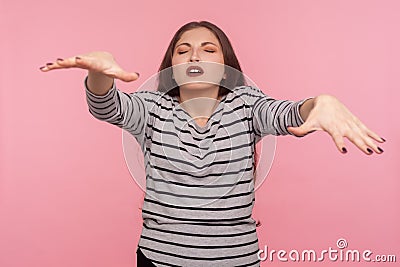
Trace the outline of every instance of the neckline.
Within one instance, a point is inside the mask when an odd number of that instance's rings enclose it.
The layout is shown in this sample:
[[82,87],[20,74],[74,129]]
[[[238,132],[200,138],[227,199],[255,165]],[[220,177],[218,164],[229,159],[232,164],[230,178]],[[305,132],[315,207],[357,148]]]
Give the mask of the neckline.
[[211,115],[208,118],[206,123],[204,126],[200,126],[190,114],[184,109],[179,101],[179,97],[177,96],[172,97],[174,105],[174,109],[183,112],[187,118],[188,124],[190,124],[194,126],[197,131],[201,133],[209,129],[213,121],[218,120],[218,118],[215,118],[217,113],[218,114],[222,114],[222,111],[224,103],[229,93],[223,96],[222,96]]

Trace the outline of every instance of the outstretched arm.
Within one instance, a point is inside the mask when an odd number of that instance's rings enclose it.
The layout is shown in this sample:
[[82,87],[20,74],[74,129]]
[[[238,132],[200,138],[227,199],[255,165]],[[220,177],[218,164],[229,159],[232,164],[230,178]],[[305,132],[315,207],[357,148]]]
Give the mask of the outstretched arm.
[[300,108],[300,114],[305,123],[298,127],[287,127],[288,131],[297,136],[303,136],[314,131],[319,130],[325,131],[331,136],[340,152],[345,153],[347,152],[344,141],[344,137],[348,138],[353,143],[361,150],[365,153],[369,155],[374,151],[380,155],[383,151],[375,142],[382,143],[386,141],[370,129],[369,129],[340,102],[336,97],[329,95],[320,95],[312,99],[309,99],[302,104]]
[[143,100],[144,94],[128,94],[117,89],[114,80],[117,79],[128,82],[138,79],[138,73],[131,72],[127,72],[119,66],[110,53],[106,52],[93,52],[63,59],[59,59],[54,62],[48,63],[40,69],[44,72],[61,69],[71,69],[75,68],[88,70],[88,74],[85,83],[86,98],[90,113],[96,118],[110,123],[126,130],[136,137],[142,137],[146,123],[147,109]]
[[111,89],[114,79],[119,79],[126,82],[130,82],[138,79],[139,75],[138,73],[131,73],[124,70],[119,66],[110,53],[106,52],[98,51],[67,58],[65,59],[58,59],[54,62],[51,62],[40,68],[44,72],[60,69],[80,68],[88,70],[88,79],[87,84],[90,92],[99,96],[104,95]]

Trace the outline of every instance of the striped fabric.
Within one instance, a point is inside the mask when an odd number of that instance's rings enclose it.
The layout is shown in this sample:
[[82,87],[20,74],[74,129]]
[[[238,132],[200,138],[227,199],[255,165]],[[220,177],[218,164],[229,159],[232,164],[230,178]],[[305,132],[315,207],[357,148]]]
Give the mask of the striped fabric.
[[104,96],[98,96],[89,91],[85,81],[86,95],[89,111],[95,118],[115,125],[131,133],[139,143],[144,153],[146,176],[146,193],[142,209],[143,227],[138,247],[157,266],[260,266],[257,254],[259,248],[255,220],[251,217],[255,199],[253,178],[254,164],[254,151],[256,142],[267,134],[280,135],[290,134],[285,127],[302,125],[303,121],[299,114],[299,106],[306,100],[298,101],[276,100],[267,96],[257,88],[246,86],[237,87],[222,99],[204,127],[200,127],[179,104],[178,99],[159,92],[142,91],[128,94],[117,89],[114,84],[111,90]]

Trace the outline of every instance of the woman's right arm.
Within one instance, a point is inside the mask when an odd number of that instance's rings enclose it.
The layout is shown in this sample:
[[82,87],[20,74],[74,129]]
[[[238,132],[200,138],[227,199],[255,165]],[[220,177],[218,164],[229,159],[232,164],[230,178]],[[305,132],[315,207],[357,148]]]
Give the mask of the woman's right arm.
[[103,74],[98,72],[88,71],[87,84],[86,84],[89,91],[96,95],[101,96],[105,95],[111,89],[114,82],[114,79],[107,76]]
[[111,54],[107,52],[93,52],[64,59],[58,59],[54,62],[51,62],[40,68],[44,73],[52,70],[73,68],[88,69],[88,84],[89,89],[93,94],[100,95],[105,95],[112,87],[114,79],[119,79],[126,82],[130,82],[139,78],[139,74],[135,72],[131,73],[124,71],[116,62]]
[[136,80],[139,76],[138,73],[129,73],[123,70],[115,61],[110,53],[104,52],[94,52],[65,59],[58,59],[54,62],[45,64],[46,66],[39,68],[44,72],[59,69],[79,68],[88,70],[88,75],[85,81],[86,95],[90,113],[96,118],[110,123],[127,130],[134,135],[140,135],[143,131],[146,114],[146,108],[142,100],[136,94],[129,94],[119,91],[115,86],[114,79],[119,79],[127,82]]

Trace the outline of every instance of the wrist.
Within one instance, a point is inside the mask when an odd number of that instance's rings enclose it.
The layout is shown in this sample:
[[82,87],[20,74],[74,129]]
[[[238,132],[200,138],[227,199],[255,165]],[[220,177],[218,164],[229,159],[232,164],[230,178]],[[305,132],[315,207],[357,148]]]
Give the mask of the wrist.
[[301,106],[299,108],[300,115],[304,122],[308,118],[309,114],[314,107],[315,106],[316,98],[310,98],[303,102]]
[[112,87],[114,80],[114,79],[103,74],[99,72],[89,71],[88,74],[87,85],[89,90],[92,92],[97,95],[105,95]]

